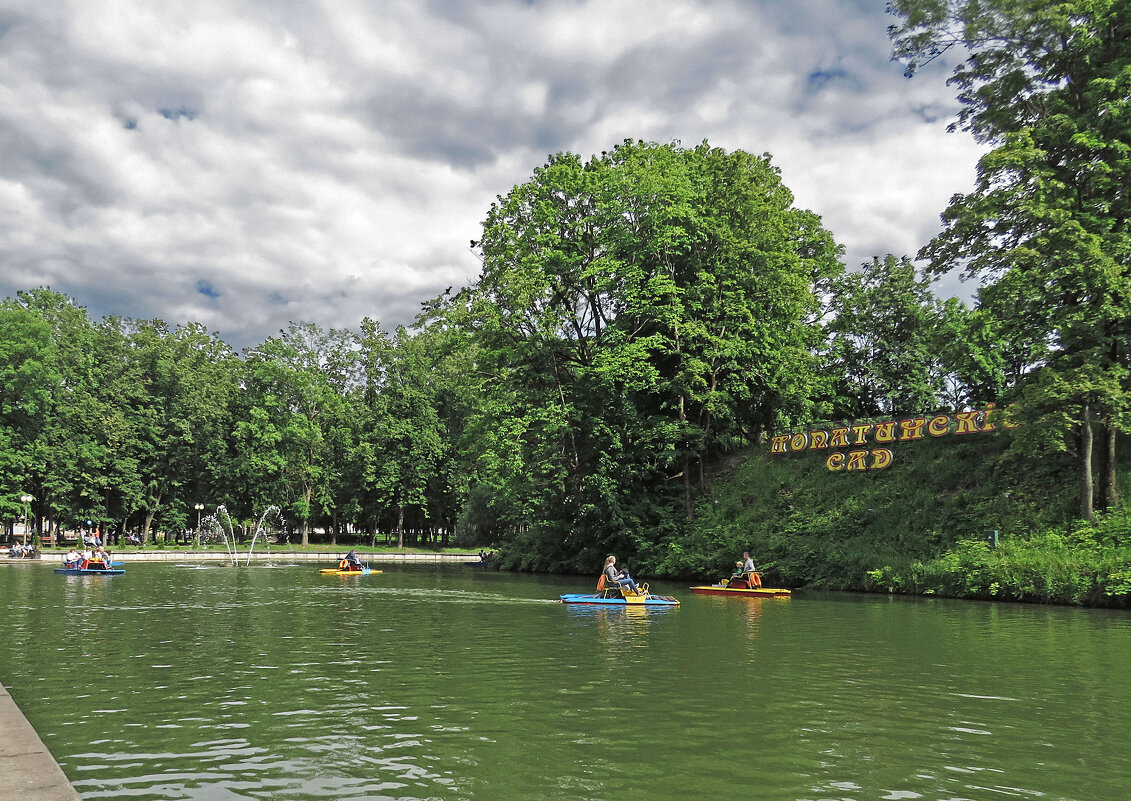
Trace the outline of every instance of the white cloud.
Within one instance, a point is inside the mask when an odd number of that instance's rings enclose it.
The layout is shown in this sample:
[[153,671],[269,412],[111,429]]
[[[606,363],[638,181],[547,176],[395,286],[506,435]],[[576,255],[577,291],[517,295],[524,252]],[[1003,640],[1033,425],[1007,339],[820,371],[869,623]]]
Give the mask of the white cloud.
[[20,0],[0,17],[0,295],[47,284],[88,306],[92,313],[203,322],[238,345],[254,344],[295,319],[330,327],[354,327],[366,315],[391,325],[410,321],[424,299],[475,279],[478,265],[468,246],[495,196],[526,180],[550,153],[568,149],[587,157],[630,137],[771,153],[801,205],[816,211],[846,248],[848,265],[885,253],[912,254],[938,229],[938,215],[950,194],[969,188],[978,149],[967,137],[944,133],[955,107],[941,68],[908,82],[887,59],[886,19],[878,4],[804,0],[788,4],[734,0],[613,0],[453,3],[406,0],[376,5],[358,0],[199,2],[177,6],[128,0],[104,4]]

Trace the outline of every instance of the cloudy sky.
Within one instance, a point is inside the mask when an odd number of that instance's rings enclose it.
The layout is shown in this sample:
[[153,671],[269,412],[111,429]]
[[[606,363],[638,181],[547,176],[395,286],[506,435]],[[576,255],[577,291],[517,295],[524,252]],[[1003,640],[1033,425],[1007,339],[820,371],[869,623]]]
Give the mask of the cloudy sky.
[[203,323],[237,347],[252,345],[296,320],[352,329],[367,315],[388,328],[410,322],[424,300],[475,280],[478,264],[468,247],[494,198],[527,179],[551,152],[571,151],[587,157],[628,138],[770,153],[801,206],[819,213],[854,265],[886,253],[913,255],[939,228],[938,215],[952,193],[970,190],[979,149],[967,135],[945,133],[956,109],[943,64],[908,81],[890,60],[883,0],[198,0],[186,3],[120,0],[0,0],[0,297],[47,284],[87,307],[95,320],[107,315]]

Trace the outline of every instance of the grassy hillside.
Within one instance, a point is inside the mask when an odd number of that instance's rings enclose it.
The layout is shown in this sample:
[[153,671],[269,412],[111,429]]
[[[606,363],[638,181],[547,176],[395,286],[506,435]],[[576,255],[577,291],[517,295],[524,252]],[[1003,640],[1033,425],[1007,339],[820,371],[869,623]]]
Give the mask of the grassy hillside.
[[1041,459],[1024,459],[1009,449],[1010,435],[1005,431],[962,438],[950,437],[898,444],[891,467],[881,470],[850,473],[829,471],[820,453],[770,456],[768,447],[749,450],[718,471],[708,496],[699,504],[698,517],[688,537],[669,544],[666,553],[654,555],[659,571],[684,578],[706,578],[727,572],[744,549],[749,549],[770,580],[792,586],[855,589],[867,587],[867,572],[883,566],[904,565],[936,557],[961,540],[980,537],[985,530],[998,529],[1002,538],[1023,537],[1070,522],[1075,506],[1074,466],[1062,453]]

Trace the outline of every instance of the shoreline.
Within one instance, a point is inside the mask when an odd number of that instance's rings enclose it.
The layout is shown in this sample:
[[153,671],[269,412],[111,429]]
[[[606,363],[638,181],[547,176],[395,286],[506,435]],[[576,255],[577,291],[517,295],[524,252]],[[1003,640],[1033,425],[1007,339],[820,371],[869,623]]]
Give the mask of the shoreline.
[[[179,561],[198,562],[209,561],[232,562],[232,555],[223,551],[205,550],[188,550],[180,551],[166,550],[117,552],[111,549],[111,556],[114,561],[131,562],[171,562]],[[364,562],[429,564],[458,563],[479,559],[479,553],[454,554],[450,553],[358,553]],[[252,562],[289,561],[309,561],[338,562],[348,549],[333,551],[293,551],[276,548],[254,552],[251,557]],[[0,564],[37,564],[60,561],[64,551],[41,552],[36,558],[14,558],[0,557]],[[236,552],[237,562],[244,563],[248,560],[247,552]]]
[[40,737],[2,683],[0,683],[0,797],[25,801],[81,801],[81,797]]

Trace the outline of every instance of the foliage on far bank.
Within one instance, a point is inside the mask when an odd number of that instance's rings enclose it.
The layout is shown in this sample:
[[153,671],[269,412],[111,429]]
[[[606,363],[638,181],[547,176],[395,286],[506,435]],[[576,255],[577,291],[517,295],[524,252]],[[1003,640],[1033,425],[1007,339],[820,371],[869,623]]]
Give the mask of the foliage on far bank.
[[1096,606],[1131,607],[1131,515],[1125,509],[1115,513],[1099,515],[1094,523],[1079,521],[1068,527],[1045,531],[1034,535],[1004,538],[995,547],[981,539],[961,539],[936,558],[924,561],[906,561],[868,571],[864,588],[895,593],[981,599]]

